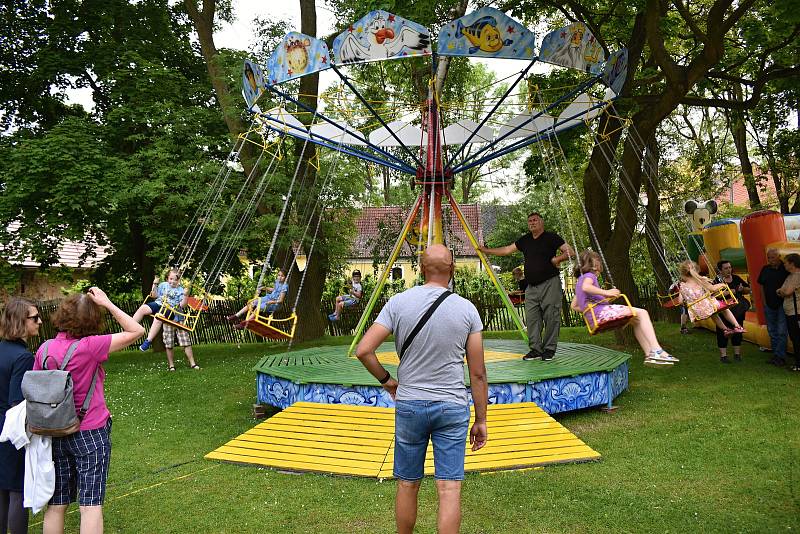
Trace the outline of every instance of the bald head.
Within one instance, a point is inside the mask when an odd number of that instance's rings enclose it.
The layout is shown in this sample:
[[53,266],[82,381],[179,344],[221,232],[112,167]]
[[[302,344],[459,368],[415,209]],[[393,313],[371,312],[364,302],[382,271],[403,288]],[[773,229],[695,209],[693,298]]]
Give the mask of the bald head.
[[767,263],[774,268],[778,268],[781,264],[781,258],[779,253],[777,249],[773,248],[770,248],[766,251]]
[[427,282],[437,282],[447,284],[449,281],[453,265],[451,252],[443,245],[439,244],[435,244],[428,247],[424,252],[421,259],[423,273]]

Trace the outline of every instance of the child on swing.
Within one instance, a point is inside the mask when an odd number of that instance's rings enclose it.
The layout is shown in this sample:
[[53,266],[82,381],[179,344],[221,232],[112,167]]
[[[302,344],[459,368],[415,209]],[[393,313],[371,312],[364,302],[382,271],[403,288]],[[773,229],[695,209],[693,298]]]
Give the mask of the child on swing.
[[[682,301],[687,305],[690,321],[694,322],[705,319],[711,318],[726,337],[745,332],[744,328],[739,324],[730,309],[720,310],[724,303],[709,294],[724,289],[725,283],[712,284],[710,280],[702,276],[698,272],[697,264],[691,260],[686,260],[679,265],[680,281],[679,290]],[[734,328],[728,328],[717,314],[721,314],[729,324],[734,325]]]
[[257,306],[262,313],[273,314],[283,302],[288,291],[288,284],[286,281],[286,275],[283,269],[277,272],[274,286],[266,289],[270,292],[264,296],[254,299],[251,301],[235,314],[225,317],[229,322],[234,324],[238,327],[243,320],[243,318],[252,305],[253,310]]
[[[180,272],[174,268],[169,270],[167,281],[159,283],[159,276],[154,277],[150,295],[154,300],[139,307],[132,318],[140,324],[144,316],[158,313],[165,302],[175,309],[185,305],[187,297],[185,290],[180,284]],[[154,319],[147,338],[139,348],[143,352],[148,350],[161,329],[162,323],[158,319]],[[182,322],[185,317],[180,314],[173,315],[168,309],[165,316],[176,322]]]
[[[597,278],[603,269],[603,265],[599,253],[587,249],[579,255],[579,264],[575,269],[574,274],[577,278],[575,294],[571,304],[572,309],[585,315],[590,323],[594,320],[591,316],[591,311],[587,310],[590,304],[599,302],[606,298],[618,297],[622,293],[616,288],[606,290],[601,288]],[[663,367],[670,366],[679,361],[664,350],[658,342],[651,320],[647,311],[641,308],[633,308],[635,315],[630,321],[636,338],[645,354],[644,366],[653,367]],[[601,303],[594,306],[594,315],[598,323],[605,322],[627,316],[629,309],[627,305],[620,305]]]

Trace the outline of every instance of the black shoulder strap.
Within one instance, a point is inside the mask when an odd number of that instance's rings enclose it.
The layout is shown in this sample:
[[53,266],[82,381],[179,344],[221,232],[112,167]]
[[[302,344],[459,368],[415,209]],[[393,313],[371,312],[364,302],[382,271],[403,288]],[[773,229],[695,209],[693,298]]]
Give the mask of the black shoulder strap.
[[46,370],[47,369],[48,347],[50,343],[53,340],[47,339],[49,340],[45,341],[42,347],[43,351],[42,364],[42,369]]
[[405,340],[399,354],[399,359],[401,360],[408,347],[436,310],[443,301],[453,293],[446,289],[432,304],[427,310]]

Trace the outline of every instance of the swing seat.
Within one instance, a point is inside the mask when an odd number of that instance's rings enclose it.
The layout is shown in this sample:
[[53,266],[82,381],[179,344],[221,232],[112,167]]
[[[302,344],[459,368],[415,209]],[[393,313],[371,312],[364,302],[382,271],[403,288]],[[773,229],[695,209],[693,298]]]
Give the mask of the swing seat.
[[[594,335],[603,332],[626,327],[637,314],[631,305],[626,295],[621,294],[616,297],[609,297],[590,304],[585,309],[583,314],[584,320],[590,335]],[[608,315],[604,317],[598,317],[595,308],[600,305],[609,304],[620,298],[624,299],[626,308],[612,315]]]
[[512,304],[516,306],[524,303],[525,299],[525,294],[521,291],[514,291],[507,294]]
[[272,315],[265,317],[260,316],[258,312],[253,315],[249,314],[246,320],[241,323],[243,327],[261,337],[281,341],[292,340],[296,326],[297,318],[295,312],[286,318],[277,319]]
[[682,304],[682,299],[679,293],[675,292],[676,293],[670,293],[666,295],[657,294],[661,307],[668,309],[677,307]]
[[674,308],[680,306],[683,302],[682,298],[679,291],[679,285],[676,283],[671,286],[668,290],[668,295],[657,294],[660,304],[664,308]]
[[201,312],[207,310],[208,306],[204,303],[204,299],[198,299],[194,297],[189,297],[188,300],[187,310],[181,310],[180,307],[173,307],[167,303],[163,303],[159,311],[153,317],[176,328],[189,332],[194,332]]
[[[718,313],[737,305],[738,301],[735,296],[732,290],[725,284],[723,288],[715,292],[710,291],[705,293],[699,298],[687,304],[687,308],[690,309],[698,320],[706,319]],[[696,314],[694,308],[697,304],[704,301],[710,297],[716,299],[717,303],[717,308],[713,313],[707,314]]]

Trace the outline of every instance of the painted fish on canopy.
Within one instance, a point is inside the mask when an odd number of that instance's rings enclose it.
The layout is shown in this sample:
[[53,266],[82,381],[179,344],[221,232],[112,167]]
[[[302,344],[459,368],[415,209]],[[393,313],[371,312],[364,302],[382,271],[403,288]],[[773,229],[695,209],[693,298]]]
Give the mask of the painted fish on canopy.
[[493,53],[499,51],[504,47],[513,43],[511,39],[502,40],[501,34],[497,27],[497,23],[495,18],[491,16],[486,16],[479,19],[469,26],[465,28],[459,20],[456,30],[457,34],[463,34],[470,42],[474,46],[469,49],[469,53],[473,54],[479,49],[485,52]]

